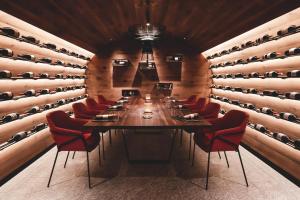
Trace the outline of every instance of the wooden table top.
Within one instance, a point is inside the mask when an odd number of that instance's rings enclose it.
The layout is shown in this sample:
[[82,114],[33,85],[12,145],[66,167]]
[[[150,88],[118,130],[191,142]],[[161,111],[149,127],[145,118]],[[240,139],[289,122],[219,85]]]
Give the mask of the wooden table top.
[[[117,129],[144,129],[155,128],[162,129],[166,128],[166,129],[189,128],[201,128],[211,126],[209,122],[204,119],[202,119],[195,121],[187,121],[175,119],[171,114],[171,109],[167,107],[165,103],[158,99],[152,99],[150,103],[145,103],[145,100],[142,98],[135,98],[130,100],[128,104],[125,104],[126,108],[124,111],[117,111],[120,117],[118,121],[102,121],[90,120],[84,125],[87,127],[95,127],[101,128],[101,127]],[[145,109],[150,109],[152,112],[152,119],[146,119],[143,117]]]

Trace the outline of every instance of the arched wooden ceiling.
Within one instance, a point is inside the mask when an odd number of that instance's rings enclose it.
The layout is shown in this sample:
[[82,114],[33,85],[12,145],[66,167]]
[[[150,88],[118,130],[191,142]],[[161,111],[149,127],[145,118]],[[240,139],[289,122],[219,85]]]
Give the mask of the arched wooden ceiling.
[[[145,23],[145,0],[1,0],[0,9],[8,13],[82,47],[95,53],[107,45],[111,42],[121,40],[127,33],[129,27],[136,25]],[[203,51],[251,29],[296,8],[300,6],[300,0],[150,0],[150,7],[151,23],[164,26],[166,29],[166,34],[181,39],[187,37],[187,42],[197,47],[199,51]]]

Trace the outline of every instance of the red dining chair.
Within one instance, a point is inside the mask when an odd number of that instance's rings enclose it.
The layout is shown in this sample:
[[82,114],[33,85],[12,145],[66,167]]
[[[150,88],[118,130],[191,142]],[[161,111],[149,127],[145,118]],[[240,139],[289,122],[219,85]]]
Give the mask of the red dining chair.
[[100,112],[105,110],[109,107],[108,106],[103,104],[99,104],[92,98],[88,97],[87,99],[86,97],[86,102],[88,109],[93,110],[99,111]]
[[[88,109],[88,107],[84,104],[80,102],[72,104],[73,111],[74,111],[75,118],[84,119],[93,119],[98,113],[99,115],[99,111],[95,110]],[[102,129],[101,132],[102,140],[103,158],[105,161],[105,152],[104,137],[104,133],[108,131],[109,133],[109,141],[112,146],[112,141],[111,130],[109,129]]]
[[97,96],[98,98],[98,103],[100,104],[109,105],[110,106],[116,104],[116,101],[107,100],[103,95],[99,95]]
[[195,103],[197,99],[197,95],[191,95],[191,96],[184,100],[179,100],[176,102],[183,104],[191,104]]
[[[219,117],[218,116],[220,110],[220,106],[219,104],[210,102],[203,108],[205,109],[200,109],[200,111],[198,112],[201,117],[207,120],[215,119]],[[196,131],[192,129],[183,129],[190,134],[189,152],[189,160],[191,156],[192,136],[192,132],[193,133]],[[182,143],[182,134],[180,139],[181,145]],[[220,157],[221,159],[221,157],[218,151],[219,158]]]
[[222,118],[214,119],[216,120],[210,120],[211,124],[212,122],[212,127],[208,129],[204,129],[203,132],[199,132],[194,135],[194,144],[193,157],[192,166],[195,158],[195,145],[199,146],[203,150],[208,153],[207,175],[206,178],[206,191],[208,188],[209,167],[210,163],[210,152],[224,151],[225,156],[228,168],[229,166],[228,160],[225,151],[237,151],[238,153],[245,181],[248,188],[248,183],[243,164],[239,149],[239,146],[242,139],[248,122],[249,116],[247,113],[237,110],[231,110],[225,114]]
[[206,104],[206,98],[200,97],[197,101],[191,104],[184,104],[184,108],[185,107],[194,112],[199,112],[203,110]]
[[68,151],[68,155],[70,151],[85,151],[87,156],[88,180],[89,188],[91,188],[90,178],[89,159],[89,152],[93,151],[98,145],[99,147],[99,165],[101,165],[100,144],[99,145],[100,140],[99,134],[95,134],[90,130],[84,128],[83,126],[86,122],[85,120],[73,119],[68,116],[64,111],[53,111],[55,112],[48,113],[46,117],[48,122],[51,134],[54,140],[57,147],[57,151],[51,172],[47,186],[49,187],[55,166],[59,152],[64,151]]

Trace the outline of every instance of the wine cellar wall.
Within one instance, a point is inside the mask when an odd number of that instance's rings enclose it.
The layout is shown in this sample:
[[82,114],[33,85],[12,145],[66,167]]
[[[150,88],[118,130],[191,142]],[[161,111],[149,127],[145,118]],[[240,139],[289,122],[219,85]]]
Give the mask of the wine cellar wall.
[[221,115],[232,109],[242,110],[247,112],[250,116],[250,121],[243,142],[245,144],[297,179],[300,179],[300,66],[300,9],[295,10],[258,27],[213,48],[203,53],[210,63],[212,83],[211,90],[211,101],[221,104]]
[[86,97],[86,89],[85,84],[87,64],[93,55],[92,53],[59,38],[16,18],[1,11],[0,12],[0,164],[0,180],[4,178],[25,163],[53,144],[53,141],[48,130],[46,120],[46,114],[54,110],[63,110],[72,115],[72,102],[81,101]]

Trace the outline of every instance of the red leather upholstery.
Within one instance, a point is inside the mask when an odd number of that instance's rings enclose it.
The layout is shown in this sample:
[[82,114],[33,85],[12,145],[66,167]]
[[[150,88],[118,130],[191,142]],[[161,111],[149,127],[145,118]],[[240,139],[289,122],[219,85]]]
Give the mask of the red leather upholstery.
[[199,98],[195,103],[191,104],[185,104],[183,105],[194,112],[199,112],[203,110],[205,106],[206,102],[206,98]]
[[247,113],[241,111],[235,110],[231,110],[225,114],[222,118],[215,119],[210,121],[213,125],[211,129],[204,129],[203,132],[197,133],[194,136],[194,140],[196,144],[206,152],[225,151],[236,151],[241,141],[245,131],[248,122],[249,116]]
[[198,112],[203,118],[208,119],[214,119],[218,118],[218,116],[220,109],[220,105],[216,103],[208,103],[203,110],[201,110]]
[[192,95],[185,100],[179,100],[178,103],[185,104],[191,104],[195,103],[197,99],[196,100],[197,96],[196,95]]
[[55,142],[58,148],[58,151],[91,151],[99,145],[100,138],[98,134],[92,134],[90,130],[86,130],[82,127],[86,122],[85,120],[73,119],[68,116],[65,112],[61,111],[53,111],[55,112],[48,113],[46,117],[49,125],[50,131]]
[[117,103],[115,101],[107,100],[103,95],[99,95],[97,96],[98,98],[98,103],[100,104],[109,105],[113,105]]
[[99,104],[92,98],[88,97],[87,99],[86,97],[86,101],[88,109],[93,110],[102,111],[107,109],[108,107],[108,106],[103,104]]
[[81,103],[75,103],[72,105],[75,117],[75,118],[86,119],[90,119],[94,117],[95,117],[95,115],[99,114],[99,111],[95,110],[92,110],[88,109],[88,108],[85,104]]

